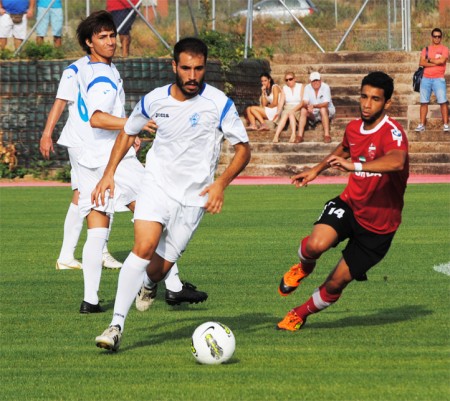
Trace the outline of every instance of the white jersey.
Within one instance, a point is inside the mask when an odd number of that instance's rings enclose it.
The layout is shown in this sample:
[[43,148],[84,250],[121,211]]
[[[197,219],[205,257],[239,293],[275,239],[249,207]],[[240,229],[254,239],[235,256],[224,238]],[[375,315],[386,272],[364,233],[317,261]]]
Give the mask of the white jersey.
[[311,105],[316,105],[321,103],[328,102],[328,110],[330,115],[335,115],[335,108],[332,102],[330,88],[328,84],[321,82],[321,85],[318,91],[317,96],[313,87],[309,84],[305,86],[303,100],[307,101]]
[[[84,103],[84,108],[80,105],[79,110],[81,118],[88,123],[94,112],[99,111],[107,113],[121,118],[125,117],[125,97],[122,80],[119,73],[114,64],[96,63],[90,62],[78,73],[78,79],[80,87],[80,103]],[[83,153],[79,161],[80,164],[90,168],[94,168],[106,165],[108,163],[112,148],[119,133],[119,130],[109,130],[97,128],[91,128],[93,135],[83,144]],[[136,156],[133,146],[125,157],[130,156]]]
[[285,105],[287,106],[291,106],[293,107],[298,105],[301,101],[301,93],[303,85],[300,83],[296,83],[294,87],[294,88],[291,89],[288,85],[284,85],[283,87],[283,91],[285,96]]
[[167,85],[156,89],[144,96],[136,105],[125,126],[125,132],[130,135],[138,134],[149,119],[154,120],[158,127],[156,137],[152,146],[146,157],[146,174],[171,198],[184,205],[204,207],[208,197],[199,196],[202,190],[213,182],[224,137],[233,145],[248,142],[248,136],[232,100],[227,97],[223,92],[209,85],[205,84],[199,94],[193,98],[180,102],[170,95],[171,85]]
[[79,86],[77,76],[80,69],[81,69],[89,63],[89,56],[84,56],[67,67],[63,72],[57,91],[56,98],[67,101],[69,116],[57,142],[58,144],[69,148],[74,147],[82,147],[83,143],[83,138],[89,135],[91,128],[88,122],[84,121],[81,117],[78,109],[79,105]]

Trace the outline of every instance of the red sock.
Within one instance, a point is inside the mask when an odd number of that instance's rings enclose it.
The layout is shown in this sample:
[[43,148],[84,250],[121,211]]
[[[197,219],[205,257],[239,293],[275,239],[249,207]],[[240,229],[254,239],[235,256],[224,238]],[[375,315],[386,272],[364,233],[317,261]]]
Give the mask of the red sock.
[[318,258],[314,258],[309,255],[306,250],[306,244],[310,236],[306,236],[301,242],[300,248],[298,253],[301,260],[302,268],[303,269],[305,273],[309,274],[314,270],[316,263],[316,259]]
[[329,294],[326,290],[324,285],[323,285],[315,290],[312,295],[307,302],[296,308],[294,308],[295,313],[303,320],[311,314],[316,313],[326,308],[337,301],[342,294]]

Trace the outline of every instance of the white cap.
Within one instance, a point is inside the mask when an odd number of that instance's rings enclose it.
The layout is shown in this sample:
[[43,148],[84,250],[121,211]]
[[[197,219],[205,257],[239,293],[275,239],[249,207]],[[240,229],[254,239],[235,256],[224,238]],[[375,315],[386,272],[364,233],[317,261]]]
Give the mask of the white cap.
[[313,72],[311,73],[309,78],[311,82],[316,80],[320,80],[321,78],[320,73],[318,72]]

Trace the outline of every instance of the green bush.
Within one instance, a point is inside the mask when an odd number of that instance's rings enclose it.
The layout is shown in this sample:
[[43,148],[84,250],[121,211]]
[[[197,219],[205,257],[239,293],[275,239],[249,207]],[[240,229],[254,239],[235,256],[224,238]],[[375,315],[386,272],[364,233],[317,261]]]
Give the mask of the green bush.
[[53,59],[64,59],[65,57],[63,50],[54,47],[48,43],[44,43],[39,45],[33,42],[29,42],[24,46],[24,51],[20,54],[21,58],[25,58],[33,60],[46,59],[46,60]]

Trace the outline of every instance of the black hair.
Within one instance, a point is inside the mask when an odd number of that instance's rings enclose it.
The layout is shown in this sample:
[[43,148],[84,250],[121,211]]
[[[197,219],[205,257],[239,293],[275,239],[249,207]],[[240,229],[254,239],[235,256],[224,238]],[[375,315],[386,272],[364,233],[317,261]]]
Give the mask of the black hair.
[[206,44],[200,39],[193,37],[187,37],[180,40],[175,44],[174,48],[173,57],[176,64],[178,64],[180,58],[180,54],[184,52],[193,54],[198,55],[203,55],[206,63],[208,53],[208,49]]
[[86,39],[92,41],[92,36],[99,33],[103,30],[112,31],[117,35],[117,29],[114,23],[112,15],[108,12],[104,10],[100,10],[91,14],[86,18],[81,21],[77,28],[76,33],[78,41],[80,45],[87,54],[91,54],[91,49],[86,43]]
[[390,100],[392,96],[394,89],[394,84],[393,80],[390,76],[385,73],[381,71],[375,71],[377,72],[372,72],[363,78],[361,85],[361,89],[366,85],[370,85],[370,86],[384,90],[384,96],[386,101]]
[[[274,81],[270,74],[267,72],[265,72],[260,75],[260,78],[265,77],[269,80],[270,84],[270,89],[271,89],[275,82]],[[270,94],[270,91],[269,92]]]
[[433,29],[431,33],[432,37],[434,33],[437,32],[441,34],[442,37],[443,35],[443,33],[441,29],[436,27],[436,28]]

